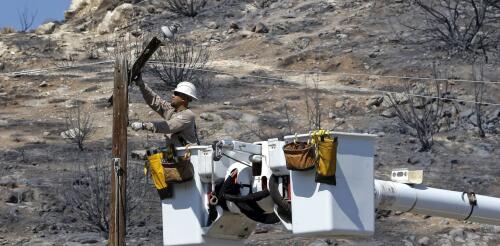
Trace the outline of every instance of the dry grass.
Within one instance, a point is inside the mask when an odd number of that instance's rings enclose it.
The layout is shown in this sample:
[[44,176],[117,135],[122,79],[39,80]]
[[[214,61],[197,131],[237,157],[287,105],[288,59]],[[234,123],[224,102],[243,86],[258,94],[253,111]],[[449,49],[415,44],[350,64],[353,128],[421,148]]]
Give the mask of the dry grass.
[[7,34],[14,33],[17,31],[14,28],[10,27],[4,27],[0,29],[0,34]]

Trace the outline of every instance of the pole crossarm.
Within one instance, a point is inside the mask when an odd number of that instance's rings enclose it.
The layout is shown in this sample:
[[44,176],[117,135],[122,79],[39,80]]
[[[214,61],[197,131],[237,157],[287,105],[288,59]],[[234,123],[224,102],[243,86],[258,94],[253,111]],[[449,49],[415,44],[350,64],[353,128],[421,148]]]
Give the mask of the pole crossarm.
[[146,47],[141,53],[135,62],[132,67],[130,79],[129,83],[135,79],[137,79],[137,77],[140,73],[142,68],[143,68],[154,53],[160,46],[162,44],[160,40],[158,38],[154,37],[153,37]]

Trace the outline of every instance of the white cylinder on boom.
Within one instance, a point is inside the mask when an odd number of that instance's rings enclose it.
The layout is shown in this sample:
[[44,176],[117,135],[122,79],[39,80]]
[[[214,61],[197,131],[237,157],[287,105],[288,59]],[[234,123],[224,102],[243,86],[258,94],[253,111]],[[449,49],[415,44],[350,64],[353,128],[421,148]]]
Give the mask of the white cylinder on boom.
[[379,208],[403,211],[435,216],[444,217],[496,225],[500,225],[500,198],[469,194],[462,192],[452,191],[432,188],[421,185],[410,186],[406,184],[398,183],[387,181],[375,180],[375,206]]

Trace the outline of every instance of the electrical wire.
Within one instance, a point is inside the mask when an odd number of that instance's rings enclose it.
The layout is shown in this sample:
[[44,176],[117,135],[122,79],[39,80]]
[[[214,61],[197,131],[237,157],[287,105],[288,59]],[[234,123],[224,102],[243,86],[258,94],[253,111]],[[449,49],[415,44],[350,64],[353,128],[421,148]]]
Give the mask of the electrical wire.
[[[364,73],[357,73],[335,72],[326,72],[310,70],[299,70],[285,69],[273,68],[274,71],[293,72],[303,74],[328,74],[332,75],[355,76],[371,76],[379,78],[407,79],[416,80],[444,81],[455,82],[473,83],[492,84],[500,84],[500,81],[486,81],[476,80],[454,79],[436,79],[428,77],[399,76],[391,75],[380,75]],[[114,63],[114,60],[106,60],[98,62],[78,64],[65,66],[52,67],[43,69],[43,68],[38,69],[15,71],[17,72],[10,72],[0,73],[0,75],[9,75],[13,76],[20,75],[26,75],[40,73],[44,72],[61,70],[95,65]],[[191,65],[193,64],[174,62],[163,62],[152,60],[147,63],[154,64],[162,64],[185,65]],[[228,66],[211,63],[207,66],[216,67],[226,67]]]
[[[22,71],[4,73],[0,73],[0,75],[11,75],[11,76],[35,74],[45,72],[61,70],[96,65],[105,64],[109,64],[115,62],[112,60],[99,61],[101,62],[79,64],[59,67],[55,67],[43,69],[26,70]],[[409,96],[414,97],[418,97],[432,99],[440,99],[465,103],[479,104],[474,101],[465,100],[461,99],[447,98],[432,96],[421,95],[409,93],[389,91],[384,90],[368,89],[345,89],[336,89],[334,90],[349,92],[360,92],[371,93],[369,92],[392,94],[400,94]],[[234,73],[224,72],[215,70],[187,67],[181,67],[181,65],[189,65],[185,63],[162,62],[156,61],[151,61],[147,64],[178,64],[176,65],[167,65],[168,67],[175,68],[181,68],[189,70],[202,71],[220,74],[224,74],[234,76],[236,75]],[[240,74],[246,77],[286,82],[295,82],[300,84],[300,82],[291,80],[286,80],[281,78],[266,76],[251,75],[245,74]],[[498,103],[493,103],[481,102],[480,105],[500,106]],[[492,82],[482,81],[482,84],[496,84],[500,82]],[[479,83],[481,81],[463,80],[459,80],[463,82],[465,81]],[[413,78],[411,77],[404,77],[390,76],[396,78]],[[300,72],[300,70],[285,70],[288,71],[293,71]],[[365,82],[370,83],[370,81],[365,81],[361,80],[360,82]],[[445,80],[448,81],[459,81],[457,80]],[[427,78],[419,78],[422,79],[429,79]],[[333,89],[326,89],[330,91]],[[356,75],[362,75],[361,73]],[[378,76],[377,74],[372,76]]]
[[[461,99],[448,98],[442,97],[422,95],[402,92],[398,92],[382,90],[370,89],[349,89],[343,88],[345,89],[325,89],[330,91],[335,90],[339,91],[352,92],[378,93],[387,94],[397,94],[404,95],[412,97],[416,97],[432,99],[439,99],[458,102],[467,103],[478,104],[478,102]],[[177,68],[181,68],[191,70],[209,72],[230,75],[234,76],[234,73],[230,73],[207,69],[193,68],[165,65],[168,67]],[[244,74],[244,76],[249,77],[255,78],[264,79],[287,82],[292,82],[301,83],[297,81],[287,80],[281,78],[265,76],[251,75]],[[500,103],[493,103],[481,102],[480,105],[500,106]],[[368,81],[360,81],[363,82],[370,82]],[[156,62],[150,62],[154,64]]]
[[86,63],[78,64],[63,66],[44,68],[27,70],[23,70],[14,72],[10,72],[0,73],[0,75],[12,76],[27,75],[37,74],[45,72],[55,71],[68,69],[75,68],[85,67],[95,65],[107,64],[114,63],[114,60],[104,60],[106,61],[102,61],[91,63]]
[[[500,81],[488,81],[476,80],[454,79],[437,79],[429,77],[420,77],[406,76],[384,75],[380,75],[364,73],[357,73],[335,72],[332,71],[328,72],[309,70],[299,70],[285,69],[273,68],[272,71],[293,72],[303,74],[328,74],[333,75],[356,76],[371,76],[379,78],[385,78],[404,79],[419,80],[442,81],[457,82],[472,83],[495,84],[500,84]],[[227,67],[227,65],[218,65],[213,63],[207,63],[207,66],[214,67]],[[186,63],[170,62],[162,62],[160,63],[167,64],[191,65]],[[154,60],[150,62],[160,62]]]

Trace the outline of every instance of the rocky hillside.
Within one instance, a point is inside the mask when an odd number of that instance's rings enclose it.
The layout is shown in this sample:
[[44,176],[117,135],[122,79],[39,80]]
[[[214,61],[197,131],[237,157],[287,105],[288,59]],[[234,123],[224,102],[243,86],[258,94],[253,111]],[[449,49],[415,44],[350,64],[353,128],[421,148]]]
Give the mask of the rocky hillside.
[[[75,204],[71,199],[74,194],[85,194],[89,181],[84,177],[96,177],[89,167],[105,164],[111,150],[112,109],[107,100],[112,91],[113,71],[112,61],[122,41],[127,39],[130,45],[153,34],[162,37],[160,26],[180,25],[177,38],[206,48],[212,53],[204,75],[211,80],[205,90],[206,97],[192,105],[203,143],[225,138],[253,141],[304,131],[309,127],[306,88],[316,87],[323,127],[348,132],[367,132],[379,135],[376,150],[376,178],[388,180],[391,169],[405,167],[424,169],[424,183],[433,187],[460,191],[471,190],[484,195],[500,197],[500,136],[500,98],[500,83],[485,83],[483,113],[485,137],[478,137],[475,117],[473,71],[470,56],[444,49],[441,44],[425,40],[421,31],[406,27],[420,25],[424,15],[409,1],[285,0],[236,1],[232,0],[209,1],[193,18],[178,15],[168,10],[165,1],[155,0],[136,1],[74,0],[63,22],[48,23],[29,33],[1,33],[0,42],[0,245],[106,245],[105,222],[90,219],[97,217],[85,213],[84,204]],[[245,243],[253,245],[500,245],[500,227],[400,212],[377,211],[377,232],[373,238],[296,238],[279,225],[261,225]],[[418,137],[398,119],[385,92],[404,92],[403,86],[407,81],[419,83],[414,88],[424,92],[433,85],[431,81],[416,77],[432,77],[434,63],[441,78],[450,79],[450,88],[444,108],[449,114],[438,121],[442,130],[435,135],[432,150],[422,152]],[[143,190],[131,190],[132,204],[140,204],[130,214],[128,245],[159,245],[161,241],[161,217],[156,194],[139,172],[132,172],[133,181]],[[78,107],[92,119],[94,132],[86,142],[84,151],[79,151],[76,145],[65,141],[60,133],[67,131],[67,112]],[[161,136],[129,131],[131,170],[142,165],[142,160],[136,160],[136,151],[161,143]],[[147,121],[159,119],[144,103],[137,89],[131,88],[129,119]],[[498,50],[489,50],[482,80],[500,81]],[[170,96],[169,88],[150,72],[144,72],[145,81],[164,96]],[[397,93],[398,105],[408,105],[409,96]],[[14,71],[43,69],[19,74]]]

